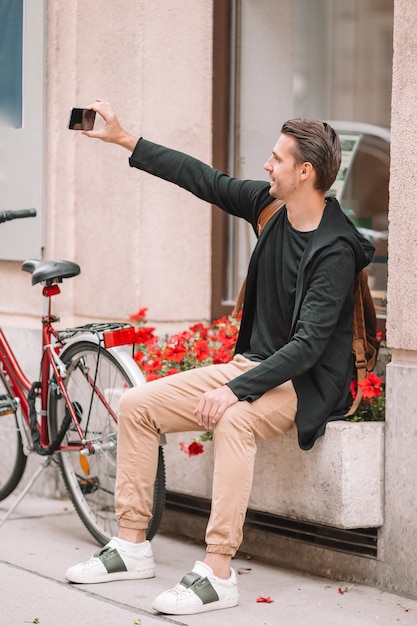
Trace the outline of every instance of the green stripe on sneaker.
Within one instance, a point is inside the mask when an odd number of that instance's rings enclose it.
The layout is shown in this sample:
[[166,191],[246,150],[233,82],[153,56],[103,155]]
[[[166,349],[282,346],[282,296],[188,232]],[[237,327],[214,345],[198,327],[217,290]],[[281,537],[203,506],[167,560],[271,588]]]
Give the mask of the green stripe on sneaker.
[[193,572],[190,572],[183,577],[180,584],[189,589],[193,591],[200,599],[204,605],[209,603],[218,601],[219,597],[217,593],[211,584],[207,577],[202,578],[197,574]]
[[180,582],[180,584],[187,588],[189,588],[192,584],[201,579],[201,576],[197,574],[194,572],[190,572],[185,575],[184,576]]
[[101,560],[106,569],[109,574],[113,573],[127,571],[127,567],[116,549],[112,548],[105,548],[95,554],[95,556]]

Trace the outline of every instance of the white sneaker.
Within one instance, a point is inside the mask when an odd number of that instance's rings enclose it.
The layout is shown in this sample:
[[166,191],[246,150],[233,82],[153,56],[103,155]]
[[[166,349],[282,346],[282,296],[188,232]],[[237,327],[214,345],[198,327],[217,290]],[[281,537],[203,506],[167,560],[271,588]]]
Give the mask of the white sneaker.
[[140,579],[151,578],[155,576],[155,567],[151,544],[147,540],[143,545],[143,551],[137,552],[130,552],[123,546],[119,542],[117,538],[112,538],[109,543],[98,551],[87,561],[73,566],[68,569],[65,575],[66,579],[74,583],[98,583],[122,580]]
[[239,596],[236,575],[233,569],[230,570],[231,574],[228,579],[223,579],[214,575],[212,569],[201,561],[196,561],[192,571],[184,576],[180,583],[172,589],[162,593],[154,600],[153,609],[165,614],[182,615],[194,614],[237,606],[239,601]]

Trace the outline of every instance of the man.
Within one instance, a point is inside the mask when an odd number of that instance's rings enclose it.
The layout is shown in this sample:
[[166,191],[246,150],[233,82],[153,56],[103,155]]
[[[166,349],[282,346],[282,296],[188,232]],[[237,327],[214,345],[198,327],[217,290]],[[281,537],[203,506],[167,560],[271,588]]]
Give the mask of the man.
[[316,120],[291,120],[284,124],[279,138],[265,166],[270,181],[237,180],[183,154],[129,135],[121,126],[107,101],[99,100],[91,106],[106,121],[103,129],[83,133],[119,145],[131,151],[130,165],[184,187],[198,197],[250,222],[255,230],[261,211],[275,199],[282,199],[286,204],[271,218],[258,239],[248,271],[242,320],[234,358],[230,363],[199,368],[128,390],[120,402],[117,477],[115,502],[120,534],[88,561],[72,567],[65,573],[69,581],[82,583],[150,577],[155,574],[151,546],[146,540],[146,528],[151,515],[153,486],[160,433],[214,430],[214,471],[211,513],[206,532],[207,551],[204,560],[197,562],[176,587],[157,596],[153,608],[167,614],[191,614],[238,605],[239,595],[231,561],[242,540],[242,530],[251,488],[257,440],[269,439],[297,427],[300,447],[310,449],[317,437],[323,435],[327,421],[343,418],[351,401],[349,390],[353,369],[351,350],[354,275],[371,261],[373,248],[344,215],[336,199],[324,197],[337,175],[341,160],[340,141],[330,125]]

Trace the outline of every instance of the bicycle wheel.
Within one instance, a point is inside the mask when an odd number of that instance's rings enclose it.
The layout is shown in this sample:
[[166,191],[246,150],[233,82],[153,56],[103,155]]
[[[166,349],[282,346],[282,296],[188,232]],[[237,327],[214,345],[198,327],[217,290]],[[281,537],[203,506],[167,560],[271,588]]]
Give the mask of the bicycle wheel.
[[[114,415],[117,411],[120,397],[127,388],[144,383],[144,378],[131,357],[113,348],[109,350],[99,349],[97,343],[81,339],[71,344],[63,351],[61,358],[67,367],[65,383],[69,396],[74,407],[86,440],[97,447],[96,452],[88,456],[81,455],[79,451],[63,451],[58,454],[63,479],[76,510],[87,529],[101,545],[105,545],[113,535],[117,535],[118,527],[114,510],[114,498],[116,471],[117,425]],[[161,520],[165,498],[165,472],[163,452],[160,448],[156,482],[154,488],[153,516],[147,531],[147,538],[152,539],[158,529]],[[57,394],[55,385],[51,385],[49,401],[49,422],[52,440],[56,434],[65,416],[66,407],[64,399]],[[73,424],[68,430],[62,446],[79,445],[79,436]],[[129,358],[129,366],[125,363]]]
[[21,479],[25,469],[27,458],[23,451],[21,435],[18,426],[16,412],[16,406],[12,395],[2,374],[0,374],[0,500],[4,499],[14,491]]

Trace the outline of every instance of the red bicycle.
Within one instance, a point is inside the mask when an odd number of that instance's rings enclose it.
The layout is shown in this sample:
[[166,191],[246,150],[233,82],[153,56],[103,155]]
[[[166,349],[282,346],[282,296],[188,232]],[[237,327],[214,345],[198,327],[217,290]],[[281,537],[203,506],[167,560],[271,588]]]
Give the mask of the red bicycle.
[[[69,495],[83,523],[95,539],[104,546],[117,531],[113,500],[116,471],[117,431],[117,413],[120,397],[127,388],[145,383],[144,377],[126,346],[134,344],[135,331],[132,325],[121,323],[96,323],[58,330],[55,325],[60,320],[52,314],[51,299],[59,294],[61,281],[77,276],[81,267],[70,261],[26,260],[21,269],[32,274],[32,285],[42,284],[46,312],[42,318],[42,352],[38,382],[30,382],[23,372],[0,327],[0,501],[15,490],[23,475],[29,453],[40,454],[45,460],[39,472],[53,461],[58,462]],[[162,446],[160,446],[158,468],[154,491],[153,517],[148,529],[148,540],[154,536],[160,524],[165,498],[165,470]],[[23,211],[0,211],[0,223],[13,219],[34,216],[36,211],[32,209]],[[37,472],[17,502],[22,498],[37,477]]]

